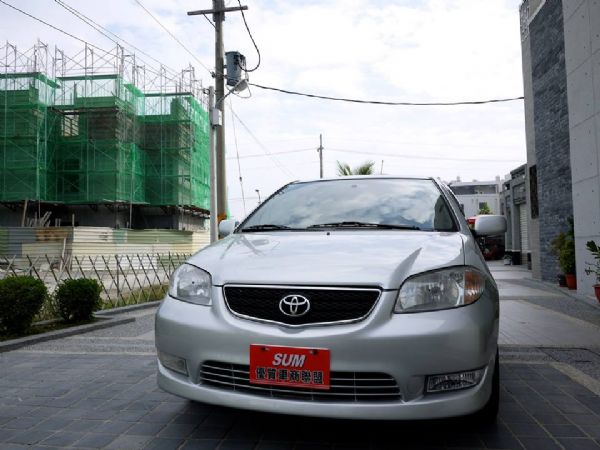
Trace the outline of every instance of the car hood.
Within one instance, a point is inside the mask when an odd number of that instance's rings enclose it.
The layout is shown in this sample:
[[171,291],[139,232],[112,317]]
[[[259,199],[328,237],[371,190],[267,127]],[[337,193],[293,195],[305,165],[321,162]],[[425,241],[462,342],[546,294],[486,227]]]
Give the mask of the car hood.
[[236,233],[200,251],[190,258],[189,262],[209,272],[214,285],[233,283],[254,284],[379,286],[384,289],[397,289],[406,277],[417,273],[447,266],[464,264],[463,242],[460,233],[383,230],[343,230],[334,231]]

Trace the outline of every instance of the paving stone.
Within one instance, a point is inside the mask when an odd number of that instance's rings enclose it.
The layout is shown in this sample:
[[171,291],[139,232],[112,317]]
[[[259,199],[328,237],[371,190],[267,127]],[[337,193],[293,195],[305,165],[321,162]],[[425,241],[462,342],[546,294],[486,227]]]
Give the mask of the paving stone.
[[83,420],[74,420],[68,425],[63,428],[67,431],[78,431],[80,432],[89,431],[103,424],[103,421]]
[[92,433],[87,433],[89,434],[84,435],[80,440],[76,441],[74,445],[79,447],[90,448],[103,448],[116,439],[117,435]]
[[600,450],[600,445],[592,439],[574,438],[558,438],[559,442],[565,450]]
[[575,425],[553,424],[547,424],[545,426],[549,433],[556,437],[562,437],[566,438],[571,437],[585,437],[585,435],[579,427]]
[[106,446],[107,449],[122,450],[134,450],[143,449],[150,440],[150,437],[146,436],[125,435],[121,435],[114,440]]
[[182,439],[157,437],[152,439],[144,448],[146,450],[175,450],[179,448],[183,444],[184,440]]
[[534,423],[512,423],[507,425],[510,430],[515,436],[519,437],[543,437],[548,438],[549,436],[547,432],[540,426]]
[[125,432],[126,434],[146,436],[155,436],[166,426],[162,423],[148,422],[140,422],[142,423],[137,423],[132,426]]
[[54,434],[54,431],[46,430],[25,430],[17,433],[7,440],[8,442],[13,443],[21,444],[32,445],[44,440]]
[[51,418],[44,420],[34,427],[35,430],[49,430],[56,431],[64,429],[71,423],[73,422],[73,419],[66,418],[60,417],[51,417]]
[[181,438],[185,438],[189,436],[198,425],[192,424],[173,423],[168,425],[161,430],[159,434],[160,437]]
[[82,438],[84,434],[77,432],[62,431],[58,431],[42,441],[41,440],[41,444],[51,446],[66,447],[71,445],[78,440]]
[[214,450],[219,446],[221,441],[218,439],[192,439],[186,441],[184,445],[181,448],[181,450]]
[[526,450],[561,450],[561,447],[556,443],[554,439],[550,438],[528,437],[522,437],[519,439],[524,446]]

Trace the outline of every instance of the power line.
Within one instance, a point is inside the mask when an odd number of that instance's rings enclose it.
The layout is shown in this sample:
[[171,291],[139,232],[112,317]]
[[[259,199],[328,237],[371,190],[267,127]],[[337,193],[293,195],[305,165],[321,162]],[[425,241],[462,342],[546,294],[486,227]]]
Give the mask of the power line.
[[[314,148],[304,148],[302,149],[298,149],[285,151],[273,152],[270,153],[271,155],[286,154],[302,152],[310,151],[314,151]],[[264,154],[258,153],[254,154],[244,155],[237,157],[232,157],[226,158],[227,160],[240,159],[262,157],[269,156]]]
[[[61,0],[53,0],[59,5],[104,36],[114,43],[119,45],[119,41],[124,43],[133,49],[149,58],[156,63],[169,69],[172,73],[172,75],[176,75],[177,71],[136,46],[112,32],[78,10]],[[109,36],[107,33],[115,37]]]
[[247,132],[265,153],[266,155],[270,157],[274,164],[287,176],[292,178],[296,178],[294,174],[288,169],[280,163],[266,147],[255,135],[245,123],[241,119],[230,106],[233,115],[244,128]]
[[409,159],[434,160],[456,161],[469,162],[485,162],[508,163],[520,162],[521,160],[474,158],[458,158],[439,156],[428,156],[406,155],[401,155],[392,153],[370,152],[328,147],[329,151],[370,155],[374,157],[382,156]]
[[313,94],[306,93],[262,85],[254,83],[248,83],[248,84],[264,90],[269,90],[287,94],[326,100],[364,104],[368,104],[394,106],[447,106],[470,105],[477,105],[495,103],[507,102],[519,100],[523,100],[524,96],[509,98],[493,99],[473,101],[441,102],[396,102],[369,100],[354,99],[350,98],[336,97]]
[[[245,26],[249,36],[256,50],[258,57],[258,61],[256,65],[253,69],[243,69],[247,72],[252,72],[258,69],[261,63],[261,56],[260,51],[257,45],[251,32],[245,17],[244,10],[240,9],[240,10],[243,20]],[[238,0],[238,5],[239,3],[240,8],[242,7],[241,2],[241,0]]]
[[[0,3],[4,4],[12,9],[17,11],[26,16],[51,28],[88,46],[104,53],[109,53],[108,51],[83,39],[60,28],[25,11],[8,3],[4,0],[0,0]],[[151,71],[150,72],[157,74],[157,72]]]
[[214,76],[214,72],[206,65],[192,52],[159,20],[142,4],[140,0],[134,0],[154,21],[166,32],[193,58],[204,68],[212,75]]
[[[513,159],[495,159],[495,160],[479,158],[459,158],[439,156],[428,156],[404,155],[395,153],[375,152],[370,152],[357,150],[337,148],[328,148],[328,150],[344,153],[349,153],[369,155],[373,157],[385,156],[387,157],[409,159],[436,160],[461,161],[464,162],[477,162],[481,161],[502,163],[507,162],[518,162],[521,160]],[[254,158],[276,155],[297,153],[309,151],[314,151],[314,148],[301,148],[303,149],[286,150],[288,151],[271,152],[270,155],[260,154],[252,154],[239,156],[239,159]],[[228,158],[228,160],[237,159],[234,157]]]
[[244,189],[242,176],[241,171],[240,158],[238,145],[237,136],[235,128],[235,121],[233,117],[233,110],[231,102],[231,98],[230,97],[229,102],[230,111],[232,112],[232,127],[233,131],[236,154],[237,163],[241,192],[243,203],[244,215],[246,215],[246,207]]
[[101,51],[106,52],[105,50],[84,40],[49,23],[18,8],[10,4],[3,0],[0,0],[0,4],[1,3],[39,22],[74,39],[79,41],[90,46],[91,47]]

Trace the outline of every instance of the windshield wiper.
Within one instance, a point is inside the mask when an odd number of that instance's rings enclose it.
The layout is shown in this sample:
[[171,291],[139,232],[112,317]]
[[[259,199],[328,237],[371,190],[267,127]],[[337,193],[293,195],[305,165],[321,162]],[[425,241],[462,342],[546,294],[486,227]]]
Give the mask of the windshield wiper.
[[297,228],[294,228],[282,225],[272,224],[258,224],[256,225],[248,226],[241,229],[242,232],[262,231],[281,230],[297,230]]
[[411,225],[394,224],[376,223],[353,221],[344,221],[340,222],[335,222],[319,224],[310,225],[307,229],[318,228],[369,228],[392,229],[415,230],[421,230],[421,228],[417,226]]

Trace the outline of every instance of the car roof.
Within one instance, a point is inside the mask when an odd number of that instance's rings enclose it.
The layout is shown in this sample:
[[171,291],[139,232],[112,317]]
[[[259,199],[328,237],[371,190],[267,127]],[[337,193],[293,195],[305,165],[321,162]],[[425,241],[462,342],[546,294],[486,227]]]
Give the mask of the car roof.
[[324,181],[356,180],[373,179],[396,179],[419,180],[428,180],[435,181],[433,177],[407,177],[403,176],[383,175],[352,175],[348,176],[342,176],[319,178],[296,180],[291,183],[306,183]]

